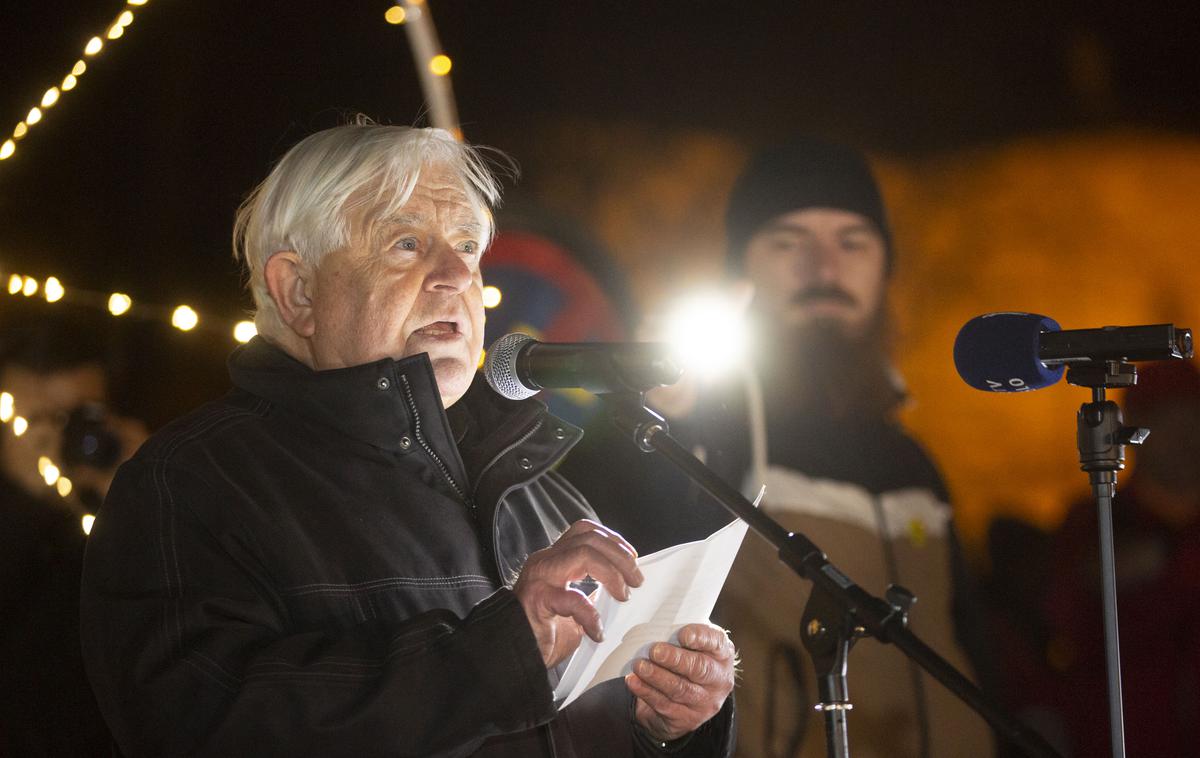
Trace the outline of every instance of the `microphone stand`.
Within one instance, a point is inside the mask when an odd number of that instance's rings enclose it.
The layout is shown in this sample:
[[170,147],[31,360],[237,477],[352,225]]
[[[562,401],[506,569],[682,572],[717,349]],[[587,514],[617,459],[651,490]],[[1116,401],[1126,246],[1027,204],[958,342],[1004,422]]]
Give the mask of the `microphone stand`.
[[1117,472],[1125,468],[1125,444],[1143,444],[1150,433],[1149,429],[1123,426],[1121,410],[1116,403],[1105,399],[1105,388],[1136,385],[1136,369],[1133,364],[1119,361],[1070,364],[1066,376],[1068,383],[1092,388],[1092,402],[1083,404],[1077,415],[1077,444],[1081,467],[1088,475],[1097,506],[1100,546],[1103,609],[1111,752],[1114,758],[1124,758],[1125,754],[1118,628],[1112,505],[1116,490]]
[[857,638],[867,635],[894,645],[980,715],[1000,734],[1033,757],[1061,758],[1043,738],[995,706],[964,675],[907,629],[907,610],[915,598],[903,588],[889,587],[888,601],[872,596],[835,567],[815,543],[799,532],[790,532],[757,508],[671,436],[665,419],[646,408],[642,392],[629,391],[601,395],[611,420],[642,452],[660,454],[777,549],[780,560],[814,586],[803,616],[802,638],[814,661],[824,718],[828,756],[849,758],[847,714],[851,709],[846,682],[849,650]]

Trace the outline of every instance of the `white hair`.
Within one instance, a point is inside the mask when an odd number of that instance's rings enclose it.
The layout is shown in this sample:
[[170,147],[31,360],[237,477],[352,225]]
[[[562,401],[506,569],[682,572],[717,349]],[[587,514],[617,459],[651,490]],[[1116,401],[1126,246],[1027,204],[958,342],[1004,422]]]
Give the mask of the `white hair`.
[[309,136],[289,150],[260,185],[256,187],[238,209],[233,234],[233,253],[244,265],[256,308],[255,323],[260,333],[273,334],[282,326],[266,285],[264,271],[269,257],[283,250],[294,251],[310,265],[316,266],[324,255],[350,244],[350,220],[353,210],[366,207],[383,216],[393,214],[409,200],[424,167],[446,167],[462,181],[463,190],[489,221],[482,243],[486,247],[494,231],[490,212],[500,201],[500,184],[478,149],[460,142],[446,130],[357,123],[328,129]]

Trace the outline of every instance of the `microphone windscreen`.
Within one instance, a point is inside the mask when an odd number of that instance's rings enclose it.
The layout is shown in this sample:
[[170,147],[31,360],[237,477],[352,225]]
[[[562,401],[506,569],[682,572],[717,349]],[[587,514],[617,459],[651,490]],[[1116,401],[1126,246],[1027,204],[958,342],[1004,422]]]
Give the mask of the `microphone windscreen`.
[[530,343],[535,342],[534,338],[522,333],[514,332],[500,337],[488,348],[483,370],[487,382],[495,392],[506,398],[514,400],[522,400],[537,394],[540,390],[526,386],[520,379],[517,370],[517,359],[522,349]]
[[979,316],[966,323],[957,335],[954,347],[954,361],[958,373],[967,384],[980,390],[996,392],[1019,392],[1040,389],[1054,384],[1060,380],[1064,372],[1064,365],[1047,367],[1039,359],[1039,339],[1043,332],[1060,331],[1060,325],[1051,318],[1031,313],[1001,312]]

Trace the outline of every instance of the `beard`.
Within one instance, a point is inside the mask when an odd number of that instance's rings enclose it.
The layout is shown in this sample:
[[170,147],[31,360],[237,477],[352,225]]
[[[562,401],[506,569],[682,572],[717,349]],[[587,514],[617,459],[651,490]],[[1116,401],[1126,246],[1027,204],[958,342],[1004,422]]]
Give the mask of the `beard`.
[[760,362],[764,399],[771,414],[824,416],[837,420],[862,417],[876,419],[888,416],[905,397],[888,357],[889,338],[884,315],[886,309],[883,303],[862,330],[853,330],[837,318],[819,318],[797,327],[766,326],[757,331],[767,339],[762,343],[764,356]]

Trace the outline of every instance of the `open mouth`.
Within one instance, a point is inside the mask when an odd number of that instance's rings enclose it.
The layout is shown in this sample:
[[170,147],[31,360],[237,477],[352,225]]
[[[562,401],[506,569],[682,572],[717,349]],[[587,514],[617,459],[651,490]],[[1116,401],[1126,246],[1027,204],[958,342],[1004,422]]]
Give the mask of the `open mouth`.
[[436,321],[417,329],[415,333],[427,336],[437,337],[442,336],[454,335],[460,333],[457,321]]

